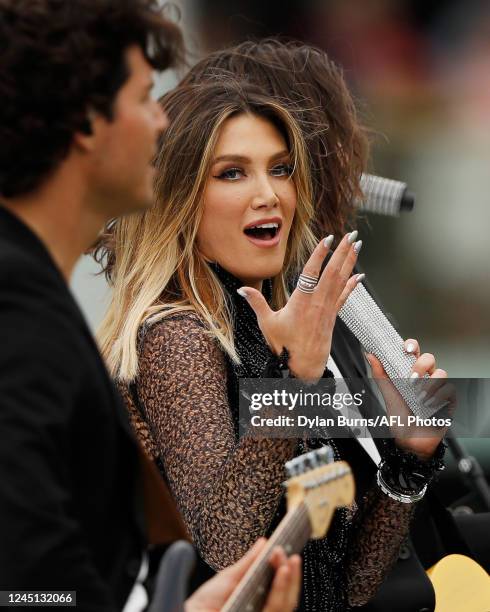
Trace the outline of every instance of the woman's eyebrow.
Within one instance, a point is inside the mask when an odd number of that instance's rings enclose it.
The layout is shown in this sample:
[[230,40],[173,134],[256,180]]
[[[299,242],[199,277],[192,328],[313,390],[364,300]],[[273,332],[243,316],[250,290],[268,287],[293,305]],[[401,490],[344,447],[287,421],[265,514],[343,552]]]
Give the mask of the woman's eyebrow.
[[285,149],[281,151],[277,153],[276,153],[270,157],[270,161],[274,161],[274,160],[282,158],[287,157],[291,154],[290,153],[287,149]]
[[231,161],[243,163],[250,163],[251,159],[247,157],[242,155],[234,154],[226,154],[228,155],[223,155],[215,158],[212,163],[214,164],[215,163],[223,161]]
[[[227,154],[216,157],[212,162],[214,164],[218,162],[226,161],[230,161],[242,163],[249,163],[252,161],[249,157],[237,154]],[[271,161],[284,157],[289,156],[290,152],[286,149],[285,149],[272,155],[269,159]]]

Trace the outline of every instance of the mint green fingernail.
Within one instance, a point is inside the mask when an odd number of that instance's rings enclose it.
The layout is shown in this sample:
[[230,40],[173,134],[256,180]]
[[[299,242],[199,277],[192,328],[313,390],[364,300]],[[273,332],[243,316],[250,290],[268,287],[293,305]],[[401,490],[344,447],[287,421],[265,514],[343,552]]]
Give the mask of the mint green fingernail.
[[324,246],[329,249],[332,245],[334,240],[334,235],[330,234],[328,237],[324,239]]
[[356,240],[358,235],[358,230],[353,230],[348,236],[348,242],[349,244],[353,244]]

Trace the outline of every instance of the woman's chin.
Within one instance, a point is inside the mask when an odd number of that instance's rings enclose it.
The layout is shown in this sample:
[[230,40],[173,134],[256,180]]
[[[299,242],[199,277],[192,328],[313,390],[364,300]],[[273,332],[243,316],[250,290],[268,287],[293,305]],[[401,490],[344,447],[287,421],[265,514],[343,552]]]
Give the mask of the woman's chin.
[[271,261],[265,261],[257,262],[257,266],[255,267],[256,273],[260,273],[261,276],[265,279],[272,278],[280,274],[283,268],[284,262],[284,258],[281,256],[275,258]]
[[255,286],[260,285],[262,281],[278,276],[281,272],[283,268],[285,258],[283,253],[278,253],[273,256],[264,257],[261,252],[259,257],[256,253],[245,252],[241,253],[237,248],[232,256],[228,252],[226,257],[215,257],[213,261],[216,261],[226,270],[234,276],[242,281],[246,286]]
[[255,286],[262,283],[262,281],[273,278],[279,274],[280,274],[282,267],[281,265],[277,266],[259,266],[245,270],[239,271],[242,273],[234,275],[239,278],[244,279],[248,279],[248,286]]

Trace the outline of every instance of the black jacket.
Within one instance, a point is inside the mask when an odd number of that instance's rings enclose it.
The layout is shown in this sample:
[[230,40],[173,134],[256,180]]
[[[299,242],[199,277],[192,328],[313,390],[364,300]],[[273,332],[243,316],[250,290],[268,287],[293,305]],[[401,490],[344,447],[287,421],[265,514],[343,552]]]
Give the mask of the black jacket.
[[[410,540],[401,548],[399,558],[373,599],[368,604],[356,609],[368,612],[390,612],[394,610],[401,612],[417,612],[421,610],[429,611],[434,609],[435,601],[434,591]],[[361,345],[341,320],[337,318],[332,341],[332,355],[344,378],[361,379],[365,385],[366,389],[370,389],[370,384]],[[343,458],[350,464],[356,483],[356,497],[361,497],[373,482],[377,471],[374,463],[361,446],[353,437],[335,440]],[[384,412],[374,395],[370,395],[366,398],[363,415],[367,416]]]
[[[400,550],[399,558],[374,598],[367,605],[356,609],[368,612],[405,612],[432,611],[435,606],[435,592],[425,571],[444,556],[450,554],[462,554],[474,557],[452,515],[442,504],[437,494],[437,483],[433,483],[423,500],[418,503],[410,530],[410,536]],[[370,384],[361,345],[341,320],[337,318],[332,341],[332,354],[344,378],[361,379],[367,389]],[[335,440],[343,457],[351,465],[356,483],[356,495],[361,496],[375,477],[376,469],[374,463],[356,440],[351,437]],[[367,417],[384,411],[374,395],[370,395],[364,409]]]
[[124,408],[116,394],[86,323],[63,278],[44,246],[28,228],[0,206],[0,590],[76,590],[79,611],[121,609],[137,574],[145,541],[141,495],[137,492],[138,451],[131,435]]

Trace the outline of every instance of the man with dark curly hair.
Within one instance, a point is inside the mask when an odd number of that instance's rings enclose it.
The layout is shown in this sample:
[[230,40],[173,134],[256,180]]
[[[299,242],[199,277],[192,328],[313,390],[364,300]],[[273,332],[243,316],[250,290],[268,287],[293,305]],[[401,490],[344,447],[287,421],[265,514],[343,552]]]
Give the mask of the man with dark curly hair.
[[[0,0],[0,340],[0,591],[73,591],[79,610],[142,610],[145,605],[145,592],[135,586],[144,574],[144,548],[148,542],[166,542],[183,532],[179,518],[157,473],[139,450],[130,431],[124,410],[112,385],[86,323],[66,285],[77,259],[94,241],[107,219],[147,207],[152,202],[153,160],[158,136],[168,120],[151,96],[153,69],[164,69],[178,62],[182,47],[180,30],[163,16],[157,0]],[[244,559],[209,582],[187,602],[187,610],[219,609],[236,583],[259,553],[263,543]],[[288,560],[279,550],[275,556],[276,574],[267,605],[268,611],[293,610],[299,589],[299,557]]]

